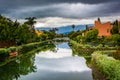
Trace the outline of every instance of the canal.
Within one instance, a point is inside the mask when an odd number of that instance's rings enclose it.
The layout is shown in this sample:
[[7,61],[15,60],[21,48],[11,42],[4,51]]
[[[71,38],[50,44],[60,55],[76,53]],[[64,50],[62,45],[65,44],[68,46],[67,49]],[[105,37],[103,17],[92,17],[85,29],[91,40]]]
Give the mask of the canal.
[[92,70],[88,67],[87,67],[85,58],[81,56],[73,55],[72,51],[68,45],[68,43],[66,42],[61,42],[63,43],[58,43],[54,44],[57,46],[54,49],[45,51],[38,52],[34,54],[24,55],[13,61],[12,61],[5,65],[0,67],[0,80],[33,80],[93,80],[92,75]]

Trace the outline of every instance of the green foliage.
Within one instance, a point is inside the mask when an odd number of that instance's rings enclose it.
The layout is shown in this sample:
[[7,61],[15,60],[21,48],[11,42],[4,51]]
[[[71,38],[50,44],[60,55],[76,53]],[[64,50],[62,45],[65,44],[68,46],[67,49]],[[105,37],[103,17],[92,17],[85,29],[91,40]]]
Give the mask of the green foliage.
[[9,53],[12,52],[17,51],[17,47],[11,47],[7,49],[9,52]]
[[9,53],[16,51],[18,51],[18,53],[26,53],[30,51],[38,48],[39,47],[45,46],[48,45],[53,45],[51,41],[47,42],[49,41],[45,41],[43,42],[39,42],[31,43],[23,45],[16,47],[2,48],[0,50],[0,54],[5,55],[9,55]]
[[96,52],[96,54],[95,52],[92,56],[92,62],[98,69],[100,71],[106,76],[108,80],[119,80],[120,78],[120,61],[118,60],[116,60],[111,57],[105,56],[107,55],[102,55],[100,52],[100,54]]
[[46,40],[55,38],[55,33],[54,32],[46,31],[42,31],[44,32],[40,35],[38,39],[40,39],[40,41],[45,41]]
[[74,32],[75,25],[73,23],[72,28]]
[[3,17],[2,15],[0,18],[0,40],[3,41],[14,41],[15,40],[14,36],[15,38],[15,34],[13,34],[17,28],[18,27],[17,23],[12,21],[8,18]]
[[9,52],[10,51],[4,48],[1,48],[0,50],[0,54],[8,54]]
[[34,29],[34,25],[33,27],[34,23],[36,23],[35,19],[37,18],[35,17],[29,17],[24,19],[28,20],[24,23],[30,26],[29,27],[29,28],[32,32]]
[[84,37],[82,35],[78,35],[76,38],[76,39],[79,44],[82,40],[83,42]]
[[35,33],[33,28],[35,27],[32,27],[32,31],[29,26],[29,25],[33,25],[34,23],[34,18],[30,18],[30,21],[25,22],[25,24],[20,25],[17,21],[17,20],[14,22],[8,18],[1,16],[0,17],[0,41],[12,42],[16,43],[20,45],[21,44],[28,43],[36,41],[36,39],[37,35]]
[[112,30],[111,28],[111,33],[114,34],[118,34],[119,33],[119,29],[118,26],[114,25],[113,26]]
[[56,34],[56,33],[58,30],[58,28],[53,28],[48,31],[51,32],[55,34]]
[[119,34],[120,26],[119,21],[117,20],[113,22],[113,27],[111,31],[112,34]]
[[112,41],[114,45],[116,45],[120,46],[120,35],[119,34],[115,34],[111,36]]
[[[30,32],[32,31],[30,31],[28,26],[25,24],[24,24],[20,26],[19,27],[16,31],[16,35],[17,33],[16,37],[16,41],[19,43],[28,43],[33,42],[35,37],[32,37],[33,33]],[[36,36],[35,33],[34,36]]]
[[69,34],[69,38],[73,40],[76,40],[77,36],[82,35],[82,32],[81,31],[73,32],[73,31]]
[[97,39],[98,31],[97,29],[93,29],[93,30],[88,31],[85,37],[86,37],[86,41],[88,42],[95,41]]

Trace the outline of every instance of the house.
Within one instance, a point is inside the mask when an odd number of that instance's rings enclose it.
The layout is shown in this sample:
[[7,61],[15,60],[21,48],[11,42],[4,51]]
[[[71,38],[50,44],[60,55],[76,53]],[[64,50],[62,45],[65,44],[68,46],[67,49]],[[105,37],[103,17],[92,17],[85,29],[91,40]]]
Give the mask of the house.
[[112,26],[110,22],[103,23],[102,24],[100,20],[96,21],[95,20],[94,27],[94,28],[98,30],[99,32],[98,36],[101,37],[102,36],[106,37],[110,37],[111,36],[111,32],[110,32],[112,28]]
[[99,18],[98,20],[94,22],[94,26],[92,27],[87,27],[85,32],[82,33],[82,36],[85,36],[86,32],[91,31],[89,30],[97,29],[99,33],[98,32],[98,37],[102,37],[102,36],[106,37],[110,37],[112,34],[111,35],[111,30],[113,26],[113,24],[112,26],[110,22],[102,23],[101,22]]

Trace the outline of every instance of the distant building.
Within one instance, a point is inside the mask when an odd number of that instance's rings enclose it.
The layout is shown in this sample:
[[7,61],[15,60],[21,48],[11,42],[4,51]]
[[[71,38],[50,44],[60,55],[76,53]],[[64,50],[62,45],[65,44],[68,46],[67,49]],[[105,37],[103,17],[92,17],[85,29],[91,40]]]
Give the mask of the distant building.
[[111,36],[111,32],[110,32],[112,28],[112,26],[110,22],[102,23],[101,24],[100,20],[96,21],[95,20],[94,27],[94,28],[98,30],[99,32],[98,36],[100,37],[103,36],[107,37]]

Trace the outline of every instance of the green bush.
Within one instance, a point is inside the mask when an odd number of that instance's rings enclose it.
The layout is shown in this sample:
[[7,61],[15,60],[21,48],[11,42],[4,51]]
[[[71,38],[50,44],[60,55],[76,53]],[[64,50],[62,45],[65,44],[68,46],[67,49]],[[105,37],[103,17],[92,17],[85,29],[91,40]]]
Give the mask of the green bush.
[[0,49],[0,54],[8,54],[9,52],[9,50],[2,48],[4,49]]
[[102,44],[98,44],[100,45],[96,46],[96,48],[102,48],[104,46]]
[[2,48],[4,49],[0,49],[0,61],[9,55],[9,50]]
[[120,46],[120,35],[119,34],[115,34],[111,36],[112,41],[114,45],[115,47],[115,45]]
[[86,33],[85,40],[87,42],[89,42],[97,40],[98,30],[96,29],[92,29],[94,30],[91,30]]
[[16,51],[18,49],[15,47],[11,47],[7,49],[9,52],[9,53],[12,52]]
[[31,43],[29,44],[23,45],[19,47],[19,52],[21,53],[25,53],[30,51],[38,47],[36,47],[37,45],[37,43]]
[[30,51],[34,49],[38,49],[36,48],[49,44],[46,42],[35,42],[37,43],[33,43],[22,45],[17,47],[3,48],[0,49],[0,54],[3,55],[9,55],[10,52],[18,51],[18,53],[25,53]]
[[120,61],[118,60],[113,59],[115,58],[109,57],[106,55],[104,55],[100,53],[97,52],[93,54],[92,57],[92,62],[98,69],[100,71],[105,75],[108,80],[119,80],[120,78]]

